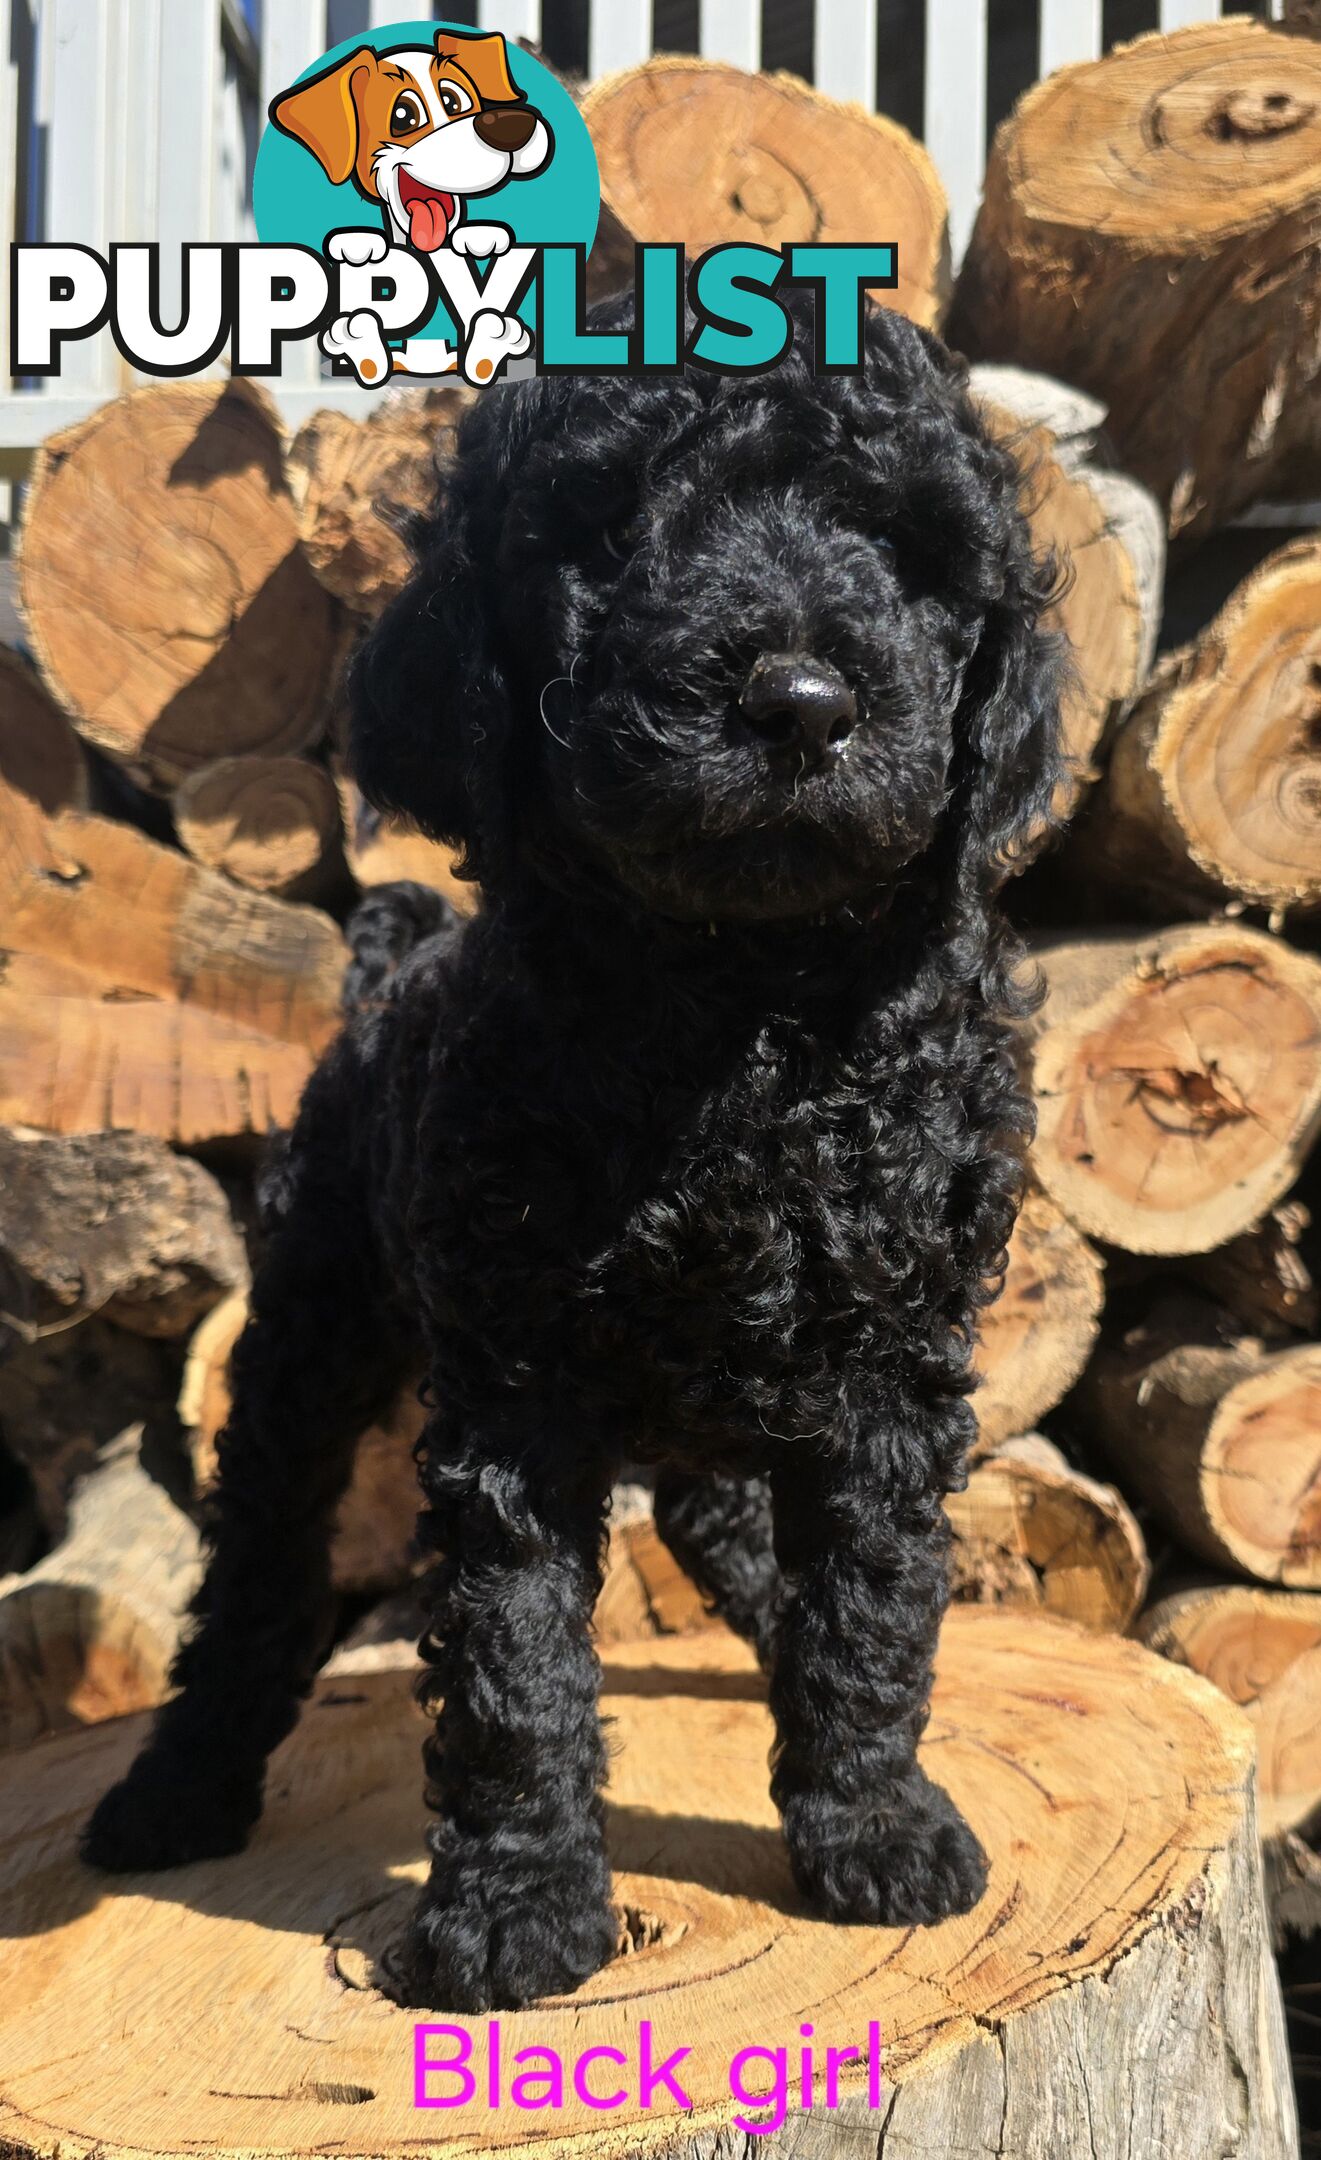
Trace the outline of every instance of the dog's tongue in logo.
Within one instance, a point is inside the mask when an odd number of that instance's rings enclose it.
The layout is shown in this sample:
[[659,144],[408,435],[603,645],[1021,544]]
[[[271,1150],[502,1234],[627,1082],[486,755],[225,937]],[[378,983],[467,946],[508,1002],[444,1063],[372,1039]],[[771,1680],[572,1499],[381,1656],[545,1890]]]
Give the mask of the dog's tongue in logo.
[[442,246],[455,212],[456,202],[454,195],[423,185],[404,169],[399,174],[400,200],[408,221],[410,245],[419,252],[433,252]]

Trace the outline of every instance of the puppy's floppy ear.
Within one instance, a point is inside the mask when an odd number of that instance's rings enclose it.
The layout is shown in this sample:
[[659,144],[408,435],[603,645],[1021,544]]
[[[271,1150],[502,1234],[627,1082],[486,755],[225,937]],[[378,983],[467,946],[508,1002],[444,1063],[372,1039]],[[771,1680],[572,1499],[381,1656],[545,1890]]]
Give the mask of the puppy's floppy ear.
[[525,96],[515,83],[509,70],[505,37],[497,32],[462,35],[442,30],[436,34],[435,48],[439,58],[453,60],[467,74],[484,104],[522,102]]
[[365,46],[338,64],[278,95],[272,102],[268,114],[273,124],[309,149],[333,184],[340,185],[353,175],[360,137],[359,100],[368,80],[380,67],[375,51]]
[[958,716],[953,808],[959,900],[976,906],[987,901],[1051,823],[1053,801],[1064,770],[1059,741],[1061,693],[1069,670],[1064,636],[1042,627],[1041,617],[1058,589],[1054,560],[1034,556],[1025,523],[1011,512],[1002,593],[988,605],[978,646],[968,669]]
[[358,651],[350,671],[350,767],[365,795],[379,810],[403,814],[433,838],[462,848],[466,866],[478,877],[488,878],[503,816],[497,770],[508,731],[508,700],[503,672],[492,650],[490,575],[470,552],[467,514],[453,493],[430,527],[419,566]]

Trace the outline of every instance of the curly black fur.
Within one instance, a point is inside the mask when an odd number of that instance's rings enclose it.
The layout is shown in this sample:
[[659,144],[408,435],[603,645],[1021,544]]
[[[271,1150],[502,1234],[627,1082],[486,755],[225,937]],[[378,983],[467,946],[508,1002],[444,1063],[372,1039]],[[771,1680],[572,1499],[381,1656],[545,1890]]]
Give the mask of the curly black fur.
[[[931,336],[876,310],[862,375],[814,378],[806,319],[785,362],[763,378],[537,379],[489,394],[466,421],[448,495],[425,532],[417,571],[356,662],[354,761],[369,798],[462,845],[486,905],[460,937],[448,927],[397,964],[418,904],[378,898],[359,942],[366,1010],[323,1062],[266,1194],[272,1241],[240,1352],[197,1627],[146,1752],[93,1816],[86,1851],[102,1867],[158,1866],[238,1847],[259,1812],[265,1761],[309,1688],[331,1619],[326,1542],[357,1434],[423,1341],[436,1401],[420,1450],[424,1538],[438,1555],[427,1636],[432,1869],[404,1951],[410,1999],[470,2013],[573,1987],[612,1953],[593,1613],[611,1481],[622,1456],[659,1462],[658,1521],[677,1556],[771,1666],[773,1783],[798,1884],[834,1918],[914,1924],[968,1908],[982,1892],[984,1856],[949,1800],[916,1763],[945,1591],[943,1494],[963,1475],[975,1319],[999,1283],[1030,1116],[1016,1084],[1006,1025],[1024,1001],[996,895],[1016,851],[1048,819],[1056,768],[1058,652],[1039,626],[1052,573],[1031,554],[1010,457],[983,433],[957,368]],[[739,691],[760,654],[828,660],[854,689],[860,718],[845,755],[812,772],[773,756],[740,719]]]

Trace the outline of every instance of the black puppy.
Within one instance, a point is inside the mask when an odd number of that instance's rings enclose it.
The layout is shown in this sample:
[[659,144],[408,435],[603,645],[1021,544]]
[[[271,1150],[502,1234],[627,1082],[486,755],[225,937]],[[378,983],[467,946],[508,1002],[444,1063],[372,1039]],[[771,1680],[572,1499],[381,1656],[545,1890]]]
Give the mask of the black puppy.
[[[776,1727],[772,1786],[800,1889],[835,1919],[918,1924],[970,1908],[984,1887],[984,1855],[947,1796],[916,1764],[946,1588],[943,1496],[963,1475],[974,1322],[1002,1271],[1028,1120],[1005,1027],[1020,999],[996,896],[1014,851],[1047,819],[1056,775],[1058,653],[1038,624],[1050,587],[1018,512],[1016,467],[979,425],[959,371],[933,338],[876,309],[861,375],[814,376],[806,315],[781,366],[757,378],[538,379],[489,393],[471,415],[412,581],[360,654],[354,680],[354,761],[367,795],[463,847],[485,903],[471,927],[424,939],[319,1068],[266,1195],[272,1238],[240,1349],[197,1627],[145,1752],[93,1815],[85,1849],[104,1868],[158,1867],[241,1847],[259,1813],[266,1756],[291,1727],[327,1640],[327,1539],[358,1431],[384,1406],[410,1358],[426,1356],[435,1403],[419,1452],[431,1585],[431,1872],[402,1954],[410,2000],[471,2013],[571,1988],[610,1957],[615,1936],[601,1794],[605,1770],[590,1627],[612,1479],[623,1456],[655,1460],[660,1531],[707,1596],[763,1655]],[[385,900],[366,919],[360,945],[415,934]]]

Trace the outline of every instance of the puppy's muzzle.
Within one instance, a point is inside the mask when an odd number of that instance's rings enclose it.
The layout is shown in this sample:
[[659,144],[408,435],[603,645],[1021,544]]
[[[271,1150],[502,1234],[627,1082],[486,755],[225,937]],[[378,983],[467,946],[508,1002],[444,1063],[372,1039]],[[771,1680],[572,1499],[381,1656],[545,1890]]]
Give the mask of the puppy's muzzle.
[[751,669],[738,703],[742,720],[771,756],[814,768],[838,757],[858,718],[854,692],[832,665],[802,656],[787,654],[763,654]]
[[489,147],[498,151],[512,154],[526,145],[535,130],[538,115],[529,108],[513,109],[487,108],[475,115],[474,128],[480,140]]

